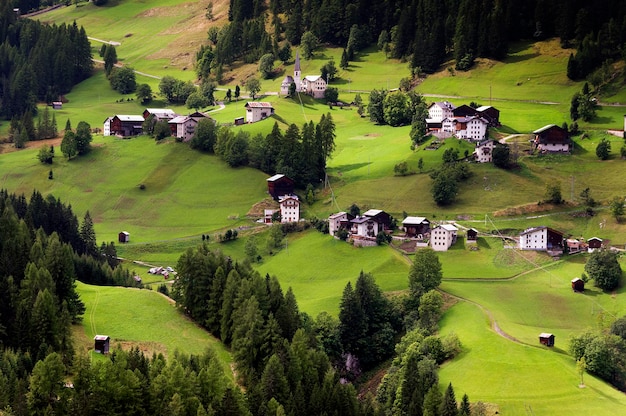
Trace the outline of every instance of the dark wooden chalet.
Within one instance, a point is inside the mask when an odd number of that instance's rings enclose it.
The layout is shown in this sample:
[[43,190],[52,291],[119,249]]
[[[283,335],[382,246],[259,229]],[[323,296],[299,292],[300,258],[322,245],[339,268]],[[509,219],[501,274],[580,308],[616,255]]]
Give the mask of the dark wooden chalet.
[[110,122],[110,134],[119,136],[124,137],[134,136],[142,134],[142,126],[144,119],[141,115],[114,115]]
[[392,217],[387,213],[381,210],[371,209],[363,213],[363,217],[368,217],[376,220],[380,224],[382,225],[382,230],[391,230],[391,225]]
[[587,240],[588,245],[588,249],[589,251],[593,251],[601,249],[602,247],[603,240],[597,237],[593,237]]
[[279,196],[280,196],[293,194],[295,183],[292,179],[282,174],[277,174],[267,179],[268,189],[268,193],[277,201]]
[[126,231],[121,231],[118,235],[118,241],[121,243],[126,243],[130,242],[130,234]]
[[583,292],[584,290],[584,286],[585,284],[583,280],[579,278],[574,278],[571,282],[572,290],[575,292]]
[[473,228],[469,228],[466,233],[468,242],[469,241],[475,241],[477,240],[478,230],[477,230]]
[[94,338],[94,349],[96,353],[104,354],[108,354],[109,353],[110,345],[110,337],[106,335],[96,335]]
[[490,106],[479,106],[476,110],[481,117],[488,121],[490,127],[497,127],[501,125],[499,119],[500,111],[494,107]]
[[560,151],[569,152],[571,149],[572,142],[567,131],[561,127],[551,124],[534,131],[535,137],[534,144],[536,148],[542,151],[552,152],[556,152]]
[[470,106],[464,104],[452,110],[454,117],[466,117],[478,115],[478,111]]
[[540,343],[549,347],[555,346],[554,345],[555,335],[548,333],[542,333],[539,335],[539,339]]
[[425,238],[425,235],[430,232],[430,222],[427,218],[423,217],[417,217],[407,216],[402,222],[407,237],[412,238],[416,237],[419,238]]

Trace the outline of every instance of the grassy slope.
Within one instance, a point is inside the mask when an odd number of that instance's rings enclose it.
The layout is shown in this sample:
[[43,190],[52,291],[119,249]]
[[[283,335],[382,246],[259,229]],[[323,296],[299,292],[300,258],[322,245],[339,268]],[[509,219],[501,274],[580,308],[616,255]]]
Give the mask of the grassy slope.
[[[106,145],[86,160],[54,164],[55,176],[79,178],[79,169],[101,180],[101,192],[86,192],[70,182],[62,186],[47,182],[47,167],[39,166],[29,151],[2,156],[2,186],[28,193],[33,186],[53,192],[82,212],[86,207],[103,211],[96,226],[99,239],[113,239],[120,225],[120,207],[140,224],[144,216],[154,223],[131,231],[134,241],[154,241],[163,236],[190,235],[233,224],[228,218],[229,212],[241,214],[263,195],[264,175],[226,169],[216,158],[198,155],[174,144],[157,146],[146,138],[122,142],[99,139]],[[393,212],[421,213],[436,219],[468,212],[480,220],[484,213],[539,200],[543,195],[545,178],[561,180],[565,197],[573,175],[576,195],[588,185],[596,198],[607,199],[624,189],[621,160],[598,162],[593,154],[599,135],[581,143],[573,158],[524,159],[521,171],[505,172],[486,166],[475,167],[475,175],[459,194],[459,205],[442,210],[431,203],[427,174],[398,178],[390,177],[394,164],[406,160],[414,170],[422,157],[427,171],[437,164],[446,146],[466,144],[450,142],[437,151],[408,151],[408,128],[377,127],[357,116],[354,110],[331,110],[337,126],[337,150],[329,165],[336,200],[325,192],[309,211],[322,216],[357,201],[362,207],[375,206]],[[484,316],[473,306],[461,302],[444,316],[443,331],[455,330],[465,345],[464,355],[443,367],[441,380],[452,380],[458,391],[468,392],[472,400],[498,402],[507,414],[527,414],[526,403],[537,413],[573,413],[581,410],[596,414],[616,414],[623,405],[623,395],[587,376],[588,389],[577,390],[578,379],[570,357],[541,349],[512,344],[487,329]],[[549,44],[518,45],[505,63],[482,62],[475,70],[452,77],[446,72],[430,77],[418,87],[421,92],[468,97],[487,105],[489,96],[522,101],[492,101],[501,110],[505,131],[529,132],[546,124],[567,121],[569,97],[582,86],[568,81],[562,75],[566,55]],[[557,345],[565,350],[567,335],[593,325],[593,316],[580,313],[596,301],[614,314],[623,315],[621,296],[573,296],[566,283],[579,274],[582,266],[574,261],[552,267],[549,277],[539,272],[511,282],[494,283],[445,281],[443,288],[488,305],[504,329],[534,346],[537,333],[549,329],[557,334]],[[314,315],[321,310],[337,311],[341,291],[348,280],[355,280],[360,270],[372,272],[385,291],[406,288],[406,263],[388,248],[356,249],[315,233],[289,237],[289,248],[270,258],[266,257],[258,270],[278,275],[285,287],[292,285],[302,309]],[[125,10],[111,8],[89,23],[88,35],[108,39],[134,33],[123,40],[117,55],[138,69],[190,80],[192,76],[174,56],[162,56],[155,52],[176,41],[164,27],[174,21],[163,10],[148,12],[146,3],[128,1]],[[459,249],[441,255],[445,277],[503,277],[527,268],[494,245],[492,251],[483,246],[478,253]],[[75,122],[89,116],[95,126],[112,113],[137,113],[141,107],[134,102],[117,103],[101,75],[75,88],[64,111]],[[392,65],[380,53],[368,52],[366,61],[353,63],[336,83],[342,89],[394,88],[407,71],[404,64]],[[624,225],[599,228],[599,223],[608,216],[604,212],[588,221],[561,215],[536,221],[588,237],[595,234],[618,242],[626,232]],[[217,176],[241,185],[252,182],[249,201],[228,200],[227,188],[216,187],[211,199],[192,200],[187,206],[172,196],[176,185],[179,193],[205,196],[198,178]],[[305,98],[302,106],[287,99],[269,97],[277,109],[276,119],[283,125],[317,119],[330,110]],[[137,178],[131,174],[118,174],[114,171],[137,171],[145,163],[142,179],[157,173],[147,191],[164,189],[142,205],[133,200]],[[582,127],[621,128],[622,108],[602,108],[596,121]],[[314,60],[303,63],[305,73],[317,73],[320,66],[332,55],[338,63],[340,50],[322,50]],[[156,248],[155,259],[170,263],[185,241],[166,248]],[[497,220],[481,229],[526,227],[528,220]],[[243,114],[241,101],[214,115],[221,122]],[[94,157],[99,153],[114,152],[124,163],[101,163]],[[268,133],[273,123],[269,120],[243,128],[253,133]],[[277,90],[283,75],[292,71],[291,64],[273,81],[263,81],[263,90]],[[132,19],[123,29],[113,29],[107,13],[117,20]],[[171,231],[169,221],[179,221],[182,211],[190,223]],[[243,240],[222,248],[241,254]],[[61,17],[69,22],[90,5]],[[188,164],[193,173],[182,172],[176,181],[170,177]],[[146,20],[140,14],[162,13],[159,19]],[[205,203],[212,215],[201,214],[197,206]],[[111,195],[124,195],[120,204],[110,203]],[[342,92],[340,99],[351,100],[354,93]],[[555,101],[555,106],[525,101]],[[621,145],[621,140],[614,138],[614,154]],[[162,174],[154,167],[170,165]],[[159,6],[172,6],[173,2],[159,2]],[[172,147],[179,155],[162,150]],[[466,103],[467,99],[455,99],[456,104]],[[563,305],[564,314],[553,305]],[[111,152],[120,145],[125,151]],[[211,203],[222,206],[216,212]],[[101,99],[104,107],[93,105]],[[581,315],[572,322],[571,315]]]
[[447,311],[442,321],[442,333],[455,332],[463,342],[463,353],[454,360],[443,365],[439,374],[442,384],[453,383],[457,395],[467,393],[471,401],[497,403],[501,414],[511,415],[546,414],[578,414],[615,415],[626,411],[626,400],[623,394],[590,375],[585,375],[586,388],[580,389],[578,385],[580,381],[575,364],[571,357],[562,353],[566,340],[557,334],[556,348],[550,349],[538,346],[537,333],[533,339],[533,346],[516,344],[499,336],[488,328],[485,316],[477,306],[464,302],[460,302]]
[[113,287],[94,286],[78,283],[77,289],[86,307],[83,326],[88,339],[92,339],[97,334],[106,334],[112,338],[112,348],[119,342],[127,346],[136,345],[147,351],[150,356],[152,352],[170,354],[177,350],[190,354],[199,354],[212,347],[222,362],[227,375],[231,374],[229,365],[232,360],[230,354],[220,342],[181,314],[164,296],[152,291]]

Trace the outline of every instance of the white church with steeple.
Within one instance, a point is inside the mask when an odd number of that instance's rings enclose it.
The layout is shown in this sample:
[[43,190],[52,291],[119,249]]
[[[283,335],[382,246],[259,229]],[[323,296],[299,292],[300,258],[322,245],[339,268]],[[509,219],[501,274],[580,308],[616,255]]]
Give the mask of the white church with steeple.
[[296,86],[296,91],[310,95],[317,99],[323,98],[327,85],[326,81],[319,75],[309,75],[302,78],[300,62],[299,51],[296,51],[296,55],[294,69],[294,73],[293,77],[288,75],[284,78],[281,84],[281,95],[288,95],[290,86],[294,82]]

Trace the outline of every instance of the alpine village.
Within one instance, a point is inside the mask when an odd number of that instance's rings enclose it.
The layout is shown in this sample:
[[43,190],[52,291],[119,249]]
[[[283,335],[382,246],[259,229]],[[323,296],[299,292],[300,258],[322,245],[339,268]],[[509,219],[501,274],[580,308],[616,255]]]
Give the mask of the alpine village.
[[626,122],[626,0],[592,0],[0,0],[0,416],[60,415],[267,416],[383,416],[626,415]]

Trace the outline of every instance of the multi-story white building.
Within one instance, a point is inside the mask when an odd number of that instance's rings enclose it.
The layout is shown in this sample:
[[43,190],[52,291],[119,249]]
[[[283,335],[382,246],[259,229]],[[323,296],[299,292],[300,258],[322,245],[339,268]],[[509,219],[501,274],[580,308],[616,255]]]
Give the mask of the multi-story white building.
[[431,230],[430,243],[433,250],[438,251],[446,251],[456,242],[458,229],[454,226],[450,224],[441,224]]
[[453,111],[455,106],[449,102],[446,101],[442,102],[435,102],[429,106],[428,110],[429,116],[428,118],[434,121],[441,121],[447,118],[453,118],[454,116]]
[[300,203],[298,197],[295,195],[287,195],[279,197],[281,223],[298,222],[300,219]]
[[345,212],[340,212],[329,216],[328,220],[329,226],[329,234],[336,237],[336,233],[341,227],[342,222],[346,223],[353,218],[351,215]]
[[519,247],[522,250],[550,251],[555,250],[563,250],[563,233],[560,232],[545,226],[541,226],[539,227],[529,228],[520,234]]

